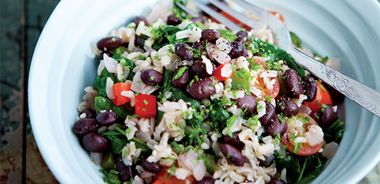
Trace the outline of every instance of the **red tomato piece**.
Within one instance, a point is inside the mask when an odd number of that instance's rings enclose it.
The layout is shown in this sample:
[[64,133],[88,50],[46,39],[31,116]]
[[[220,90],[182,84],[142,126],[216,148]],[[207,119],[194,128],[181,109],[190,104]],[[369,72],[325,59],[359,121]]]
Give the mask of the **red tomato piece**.
[[130,91],[131,89],[131,83],[129,82],[125,83],[123,82],[119,82],[113,85],[113,92],[114,96],[113,103],[117,106],[123,105],[124,104],[130,101],[130,99],[122,95],[121,94],[122,91]]
[[278,95],[280,91],[280,83],[278,78],[277,77],[271,78],[272,79],[270,80],[275,79],[275,82],[272,89],[268,89],[264,82],[262,78],[258,77],[257,82],[258,82],[258,86],[257,87],[263,91],[265,97],[266,96],[271,96],[272,98],[276,98]]
[[143,94],[139,94],[139,95],[135,97],[135,112],[139,117],[146,118],[153,118],[156,116],[157,110],[157,105],[156,96],[152,95]]
[[281,22],[285,22],[285,19],[283,15],[278,12],[274,11],[269,12],[281,21]]
[[312,114],[314,114],[318,112],[321,108],[323,104],[330,105],[332,104],[332,101],[330,93],[328,91],[323,85],[320,81],[316,81],[317,87],[316,96],[314,100],[310,102],[305,102],[305,105],[309,107],[312,111]]
[[232,76],[233,73],[232,66],[230,63],[224,63],[226,64],[222,64],[217,67],[213,74],[213,75],[216,79],[220,81],[224,81]]
[[[155,180],[153,183],[154,184],[184,184],[189,183],[185,181],[187,180],[182,180],[178,179],[174,176],[170,176],[167,171],[167,169],[162,169],[162,171],[156,175]],[[193,183],[194,179],[192,176],[190,176],[186,179],[191,183]]]
[[[287,132],[282,136],[281,141],[281,143],[285,145],[289,151],[300,156],[307,156],[315,154],[321,149],[323,145],[323,140],[320,144],[313,146],[311,146],[307,143],[302,143],[299,148],[297,152],[295,152],[295,146],[293,142],[289,139],[289,132]],[[308,126],[313,125],[311,124],[317,125],[316,121],[313,118],[306,114],[302,113],[298,113],[296,116],[303,119],[307,117],[309,121],[306,123],[304,123],[304,129],[306,130]]]

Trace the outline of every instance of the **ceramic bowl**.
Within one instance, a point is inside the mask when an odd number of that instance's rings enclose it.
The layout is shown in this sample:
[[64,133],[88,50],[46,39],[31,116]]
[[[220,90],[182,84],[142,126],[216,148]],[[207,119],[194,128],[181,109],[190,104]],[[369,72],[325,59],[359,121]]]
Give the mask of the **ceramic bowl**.
[[[56,178],[62,183],[102,183],[102,178],[98,168],[90,159],[71,130],[72,126],[78,115],[76,109],[81,100],[84,87],[90,85],[95,78],[96,64],[92,50],[97,40],[119,26],[126,24],[129,18],[143,13],[147,13],[156,0],[133,1],[129,0],[82,0],[78,1],[70,0],[62,0],[58,5],[44,28],[34,53],[29,80],[29,108],[33,132],[39,148],[44,159]],[[335,58],[339,58],[342,62],[342,72],[358,80],[375,89],[380,90],[380,28],[379,24],[380,16],[380,7],[378,2],[374,0],[361,1],[353,0],[340,1],[294,0],[281,1],[275,0],[252,0],[258,5],[271,10],[279,11],[285,15],[289,29],[298,33],[308,47],[322,54]],[[356,183],[377,164],[380,159],[380,121],[367,111],[362,109],[352,101],[346,100],[345,107],[346,131],[337,154],[314,183]]]

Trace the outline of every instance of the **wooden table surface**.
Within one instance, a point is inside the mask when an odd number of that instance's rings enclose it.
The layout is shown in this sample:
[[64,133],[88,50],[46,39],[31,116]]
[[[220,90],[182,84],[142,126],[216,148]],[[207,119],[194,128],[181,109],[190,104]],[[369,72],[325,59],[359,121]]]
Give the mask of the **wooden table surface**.
[[[20,183],[36,183],[40,184],[49,183],[58,183],[45,164],[34,141],[29,122],[27,104],[27,81],[28,71],[32,54],[39,35],[47,19],[58,2],[58,0],[0,0],[0,98],[0,180],[0,184],[7,183],[15,184]],[[380,183],[380,167],[378,167],[367,176],[361,183]]]

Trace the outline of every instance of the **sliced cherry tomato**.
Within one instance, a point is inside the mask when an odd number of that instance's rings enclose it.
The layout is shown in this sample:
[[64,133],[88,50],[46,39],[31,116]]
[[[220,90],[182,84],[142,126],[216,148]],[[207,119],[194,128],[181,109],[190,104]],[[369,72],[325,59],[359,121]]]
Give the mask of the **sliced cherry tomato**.
[[317,87],[316,96],[314,100],[310,102],[305,102],[305,105],[309,107],[312,111],[312,114],[314,114],[318,112],[321,108],[323,104],[330,105],[332,104],[332,100],[330,94],[326,88],[323,85],[320,81],[316,81]]
[[220,81],[224,81],[232,76],[233,73],[232,66],[230,63],[225,63],[227,64],[222,64],[217,67],[213,74],[213,75],[216,79]]
[[114,96],[113,103],[117,106],[123,105],[124,104],[130,101],[130,99],[122,95],[121,94],[122,91],[127,91],[131,90],[131,83],[129,82],[123,83],[125,82],[119,82],[113,85],[113,92]]
[[283,15],[276,11],[271,11],[270,13],[280,20],[281,22],[285,22],[285,19]]
[[277,97],[280,91],[280,83],[278,78],[276,77],[270,78],[270,80],[272,80],[274,79],[275,81],[272,89],[267,88],[267,87],[264,82],[263,78],[259,77],[257,79],[258,84],[257,87],[263,91],[265,97],[266,96],[271,96],[269,97],[275,98]]
[[[295,149],[295,145],[292,140],[291,141],[289,137],[291,133],[287,132],[282,136],[281,141],[281,143],[285,145],[289,151],[300,156],[307,156],[312,155],[316,153],[321,149],[323,145],[323,140],[320,144],[313,146],[311,146],[307,143],[302,143],[298,149],[296,151]],[[306,114],[302,113],[298,113],[295,117],[296,118],[304,119],[302,121],[308,120],[307,121],[309,122],[304,122],[304,128],[306,129],[311,125],[317,125],[316,121],[313,118]]]
[[298,150],[296,154],[295,152],[295,145],[290,142],[287,134],[284,134],[281,140],[282,144],[286,145],[288,150],[289,151],[298,155],[301,156],[308,156],[313,155],[319,151],[322,147],[323,146],[323,142],[315,146],[310,146],[309,144],[305,143],[301,144],[299,149]]
[[152,95],[143,94],[139,94],[139,95],[135,97],[135,112],[139,117],[146,118],[153,118],[156,116],[157,110],[156,108],[157,106],[156,96]]
[[[154,184],[180,184],[193,183],[194,180],[192,176],[191,176],[185,180],[182,180],[178,179],[174,176],[170,176],[167,171],[167,169],[162,169],[162,171],[156,175],[155,180],[153,183]],[[186,181],[187,179],[188,181],[188,182]]]

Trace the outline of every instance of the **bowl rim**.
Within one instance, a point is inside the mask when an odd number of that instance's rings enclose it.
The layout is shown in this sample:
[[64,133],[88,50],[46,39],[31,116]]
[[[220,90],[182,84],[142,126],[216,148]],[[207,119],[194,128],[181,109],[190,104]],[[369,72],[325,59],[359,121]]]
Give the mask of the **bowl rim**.
[[[65,181],[67,176],[60,171],[56,164],[57,161],[48,156],[52,154],[49,148],[49,137],[46,137],[45,132],[41,131],[41,128],[48,119],[44,116],[43,108],[41,108],[41,102],[37,100],[41,93],[40,87],[44,85],[44,74],[48,73],[48,68],[46,67],[42,69],[38,67],[39,64],[48,63],[51,61],[46,54],[46,48],[49,48],[50,43],[49,40],[55,37],[60,26],[60,20],[67,20],[72,17],[66,15],[65,11],[69,8],[72,9],[79,8],[79,6],[75,6],[76,1],[65,0],[60,1],[49,18],[39,38],[34,51],[29,72],[28,87],[28,106],[33,134],[39,150],[44,160],[53,174],[60,182]],[[372,0],[363,2],[352,0],[347,0],[355,9],[368,23],[375,30],[378,37],[380,38],[380,26],[375,26],[376,21],[372,16],[380,17],[380,3],[376,0]],[[363,170],[358,171],[354,177],[356,182],[362,178],[378,163],[376,162],[370,162]],[[373,160],[380,161],[380,150],[376,155]],[[376,89],[379,91],[380,86],[375,84]],[[90,0],[81,0],[84,1],[92,1]],[[371,15],[367,12],[373,13]]]

